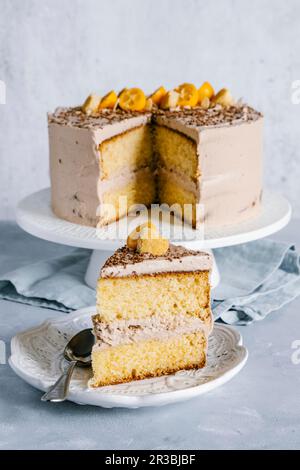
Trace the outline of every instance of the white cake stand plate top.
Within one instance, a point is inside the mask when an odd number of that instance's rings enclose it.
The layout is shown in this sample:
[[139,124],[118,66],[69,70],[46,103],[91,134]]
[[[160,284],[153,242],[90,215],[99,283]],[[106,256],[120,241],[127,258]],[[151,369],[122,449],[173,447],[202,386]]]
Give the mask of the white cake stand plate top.
[[[100,230],[90,227],[68,222],[57,217],[51,210],[50,195],[50,187],[32,194],[21,201],[17,207],[16,216],[18,224],[26,231],[33,235],[46,240],[71,246],[86,248],[97,250],[113,251],[124,243],[124,239],[110,239],[110,235],[116,233],[124,233],[125,226],[134,226],[137,217],[124,218]],[[241,223],[216,229],[209,228],[205,229],[204,238],[195,238],[195,230],[191,229],[187,231],[185,240],[173,238],[172,243],[179,243],[194,249],[211,249],[244,243],[265,237],[280,230],[289,222],[291,215],[291,207],[288,201],[282,196],[274,192],[264,191],[261,214],[257,217]],[[162,226],[162,230],[170,228]]]
[[[248,352],[242,344],[242,339],[239,333],[231,327],[215,323],[213,332],[209,338],[207,364],[204,369],[183,371],[166,376],[93,389],[88,388],[88,381],[91,376],[91,369],[76,368],[70,387],[69,400],[81,404],[87,404],[105,407],[120,407],[135,408],[149,406],[158,406],[183,401],[201,395],[218,387],[234,377],[246,363]],[[68,340],[75,334],[82,329],[91,327],[91,315],[95,313],[97,307],[90,307],[66,315],[51,319],[43,324],[15,336],[11,343],[11,356],[8,362],[12,368],[20,377],[33,386],[43,391],[47,390],[59,377],[66,366],[66,362],[63,357],[63,350]]]
[[[32,194],[21,201],[17,207],[16,218],[18,223],[24,230],[33,235],[46,240],[70,246],[85,248],[94,250],[85,278],[88,285],[95,287],[100,268],[105,260],[111,255],[114,250],[123,245],[129,230],[148,218],[148,212],[137,217],[129,216],[100,229],[76,224],[58,218],[51,210],[50,195],[50,187]],[[215,229],[205,227],[205,232],[198,232],[188,227],[184,227],[184,233],[182,238],[182,223],[173,218],[170,238],[170,223],[162,221],[159,214],[152,213],[151,217],[153,222],[160,226],[163,235],[167,236],[175,244],[179,244],[191,249],[209,251],[214,248],[230,246],[248,242],[268,236],[282,229],[289,221],[291,217],[291,206],[285,198],[275,192],[265,191],[263,197],[261,214],[257,217],[242,223]],[[213,287],[219,283],[219,274],[216,265],[214,264],[211,281]]]

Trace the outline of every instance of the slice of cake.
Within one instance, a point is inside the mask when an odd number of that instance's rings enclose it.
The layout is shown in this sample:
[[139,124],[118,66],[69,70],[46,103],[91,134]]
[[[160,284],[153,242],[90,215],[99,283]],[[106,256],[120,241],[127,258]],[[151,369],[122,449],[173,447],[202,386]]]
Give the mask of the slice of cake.
[[93,378],[90,385],[95,387],[170,374],[182,369],[200,368],[205,366],[208,336],[212,328],[212,316],[210,306],[210,293],[209,274],[211,267],[211,257],[207,253],[188,250],[180,246],[169,245],[167,241],[160,238],[154,228],[138,231],[139,238],[129,237],[127,245],[117,251],[110,257],[102,268],[97,288],[97,313],[93,318],[96,341],[92,354]]
[[101,100],[92,94],[80,108],[61,108],[48,115],[52,209],[57,216],[72,222],[93,226],[102,226],[119,219],[140,204],[148,207],[153,203],[168,205],[171,211],[197,229],[202,222],[215,227],[238,223],[259,213],[262,193],[262,135],[263,117],[259,112],[246,105],[234,102],[228,90],[222,89],[217,95],[209,83],[205,82],[198,91],[192,84],[184,84],[167,93],[162,86],[147,99],[142,90],[135,88],[123,90],[118,98],[114,92],[109,93]]

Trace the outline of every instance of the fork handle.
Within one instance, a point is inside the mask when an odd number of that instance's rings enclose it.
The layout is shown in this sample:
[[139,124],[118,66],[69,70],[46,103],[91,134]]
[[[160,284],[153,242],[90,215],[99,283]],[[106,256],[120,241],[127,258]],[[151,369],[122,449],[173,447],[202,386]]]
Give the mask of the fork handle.
[[68,394],[69,386],[74,369],[76,365],[77,361],[71,361],[68,366],[64,372],[55,383],[54,385],[49,388],[49,389],[41,398],[42,401],[61,402],[66,400]]

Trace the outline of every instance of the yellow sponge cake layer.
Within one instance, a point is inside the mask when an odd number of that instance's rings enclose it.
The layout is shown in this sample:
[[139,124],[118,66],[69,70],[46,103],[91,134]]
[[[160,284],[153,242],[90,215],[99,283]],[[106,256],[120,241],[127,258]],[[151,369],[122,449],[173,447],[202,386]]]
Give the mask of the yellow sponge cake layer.
[[109,278],[102,278],[98,281],[97,298],[97,310],[103,322],[111,322],[117,320],[123,320],[145,318],[156,314],[167,315],[185,314],[189,316],[196,316],[200,318],[205,322],[210,321],[210,310],[209,306],[210,298],[209,275],[208,271],[200,271],[191,273],[187,272],[179,273],[164,273],[153,275],[149,275]]
[[135,171],[140,168],[147,167],[152,165],[152,147],[150,126],[146,125],[126,131],[126,132],[104,141],[100,146],[100,175],[101,179],[109,179],[124,171],[128,172]]
[[[117,220],[126,215],[130,208],[136,205],[142,204],[148,207],[155,198],[155,182],[150,172],[146,170],[140,170],[130,175],[125,179],[126,183],[122,185],[116,181],[112,188],[104,191],[101,197],[100,212],[100,221],[99,225],[105,225],[113,221]],[[122,178],[120,180],[122,183]]]
[[128,344],[116,347],[102,348],[95,345],[92,354],[92,363],[94,376],[89,385],[93,387],[116,384],[133,380],[142,379],[173,373],[179,370],[204,367],[206,359],[207,340],[203,332],[199,331],[194,333],[173,337],[168,340],[156,340],[142,341],[135,344]]
[[[180,172],[195,181],[198,175],[198,164],[197,147],[195,141],[183,134],[163,126],[156,125],[154,129],[154,144],[159,166],[163,166],[167,169],[171,169]],[[160,200],[167,202],[163,199]]]
[[185,220],[189,223],[194,227],[196,226],[196,207],[197,199],[195,193],[185,188],[182,184],[178,184],[175,177],[174,179],[172,173],[159,171],[158,182],[157,186],[160,200],[162,200],[169,206],[171,211],[178,217]]

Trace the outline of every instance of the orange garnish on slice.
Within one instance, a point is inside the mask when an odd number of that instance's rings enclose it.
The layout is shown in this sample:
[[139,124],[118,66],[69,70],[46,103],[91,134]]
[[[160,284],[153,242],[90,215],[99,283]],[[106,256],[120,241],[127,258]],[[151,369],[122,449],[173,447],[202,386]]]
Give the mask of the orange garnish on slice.
[[144,92],[139,88],[129,88],[131,89],[126,89],[120,94],[119,101],[119,106],[124,110],[140,111],[144,110],[146,103],[146,98]]
[[193,107],[197,105],[198,101],[198,90],[193,84],[185,83],[181,85],[175,90],[179,93],[178,106],[182,107],[185,106],[189,106]]
[[124,91],[129,90],[127,89],[129,88],[125,87],[121,89],[118,94],[118,99]]
[[104,96],[101,100],[99,107],[99,109],[113,109],[117,101],[117,96],[115,92],[115,91],[112,90]]
[[198,102],[200,105],[205,98],[211,99],[214,94],[214,89],[210,83],[208,82],[204,82],[198,90]]
[[157,238],[158,236],[159,238],[159,234],[157,229],[155,225],[150,221],[148,221],[138,226],[128,235],[127,240],[127,244],[128,248],[132,249],[136,249],[137,247],[137,242],[141,235],[141,233],[144,229],[148,229],[151,234],[152,238],[155,238],[155,233]]
[[162,100],[167,93],[166,89],[162,86],[160,87],[152,93],[149,97],[152,101],[152,102],[158,106],[159,106]]

